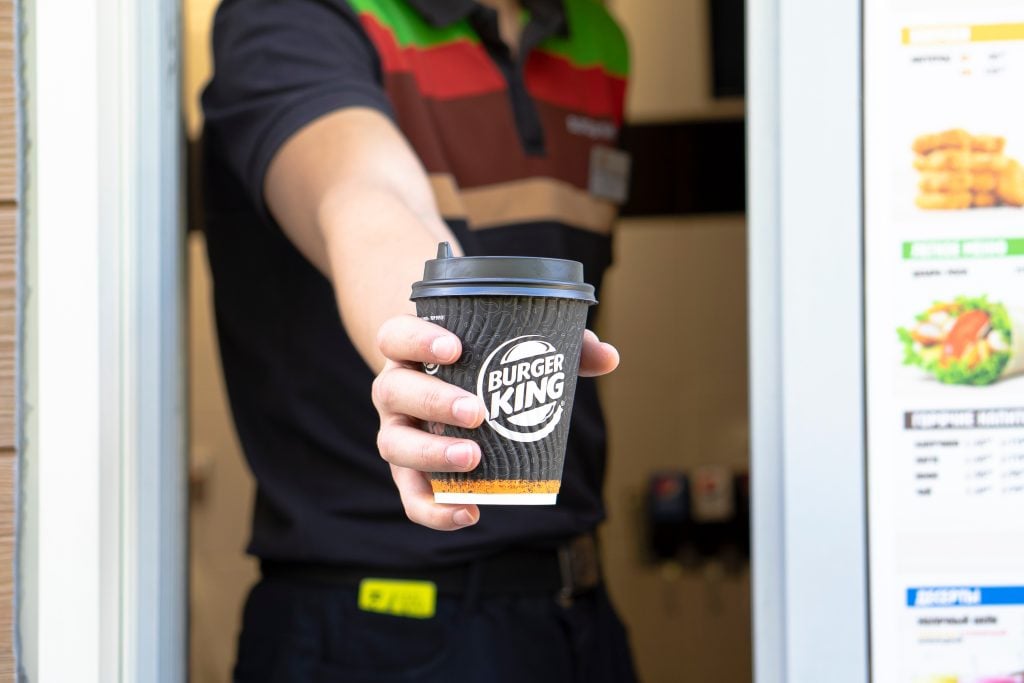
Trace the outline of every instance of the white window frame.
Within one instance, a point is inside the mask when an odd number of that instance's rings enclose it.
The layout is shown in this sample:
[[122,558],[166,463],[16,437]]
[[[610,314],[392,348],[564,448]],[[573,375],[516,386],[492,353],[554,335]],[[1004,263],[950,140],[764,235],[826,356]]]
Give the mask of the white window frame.
[[[868,678],[867,585],[862,294],[861,111],[861,0],[759,0],[747,3],[748,69],[748,211],[754,669],[756,683],[819,681],[867,682]],[[821,172],[824,154],[829,172]]]
[[187,519],[182,332],[181,124],[178,81],[179,9],[176,0],[28,0],[23,6],[22,37],[24,174],[21,459],[17,637],[19,672],[26,680],[43,682],[182,681],[186,679]]

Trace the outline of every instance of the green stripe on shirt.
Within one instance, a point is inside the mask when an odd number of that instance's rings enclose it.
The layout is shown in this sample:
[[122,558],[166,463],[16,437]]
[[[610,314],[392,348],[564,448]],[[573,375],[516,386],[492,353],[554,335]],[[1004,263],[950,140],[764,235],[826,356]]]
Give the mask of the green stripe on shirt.
[[565,9],[570,32],[570,38],[553,37],[544,42],[539,48],[545,52],[565,58],[578,68],[600,67],[610,75],[626,78],[629,71],[629,56],[627,44],[621,30],[602,5],[594,0],[565,0]]
[[[578,68],[601,68],[610,75],[625,78],[629,70],[629,54],[622,32],[603,6],[595,0],[565,0],[566,17],[570,28],[570,38],[551,37],[538,48],[544,52],[562,57]],[[477,44],[481,41],[465,18],[447,27],[434,27],[424,20],[417,11],[401,0],[349,0],[356,12],[369,14],[391,31],[399,47],[431,48],[462,40]]]
[[447,27],[435,27],[426,22],[416,10],[400,0],[349,0],[351,5],[357,12],[370,14],[381,24],[390,30],[401,48],[409,47],[426,48],[434,47],[461,40],[467,40],[473,43],[479,43],[479,39],[466,20],[461,20]]

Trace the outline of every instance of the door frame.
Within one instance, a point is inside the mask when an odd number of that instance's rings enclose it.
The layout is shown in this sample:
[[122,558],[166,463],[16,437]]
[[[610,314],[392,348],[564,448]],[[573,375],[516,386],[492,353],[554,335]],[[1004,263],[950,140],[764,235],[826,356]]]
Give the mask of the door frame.
[[755,678],[758,683],[823,680],[868,681],[867,580],[862,272],[861,0],[760,0],[747,3],[749,287],[753,613]]
[[178,69],[180,10],[174,0],[77,0],[73,3],[28,2],[23,5],[21,137],[26,161],[21,186],[24,197],[21,351],[21,495],[19,516],[17,648],[20,674],[32,681],[184,681],[186,668],[187,482],[184,449],[183,260],[181,142]]

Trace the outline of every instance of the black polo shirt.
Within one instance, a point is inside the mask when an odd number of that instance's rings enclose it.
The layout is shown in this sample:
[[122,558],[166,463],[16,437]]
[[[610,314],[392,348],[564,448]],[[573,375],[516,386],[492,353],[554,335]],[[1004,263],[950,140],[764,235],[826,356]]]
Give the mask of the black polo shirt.
[[287,138],[316,118],[346,106],[373,107],[393,119],[426,167],[440,211],[468,254],[536,255],[581,260],[587,280],[598,287],[610,259],[610,230],[616,207],[593,174],[619,129],[628,59],[623,36],[600,3],[593,0],[524,1],[521,58],[514,60],[499,39],[496,13],[469,0],[403,2],[395,0],[225,0],[218,11],[214,32],[215,75],[202,97],[206,118],[204,166],[207,239],[222,360],[236,428],[258,484],[250,551],[261,558],[388,568],[453,564],[518,545],[545,546],[592,528],[604,517],[601,495],[605,464],[604,426],[593,380],[579,380],[561,492],[556,506],[531,508],[486,507],[478,525],[455,533],[435,532],[407,521],[388,468],[374,445],[379,422],[369,397],[373,375],[343,330],[329,281],[298,253],[266,211],[261,190],[270,160]]

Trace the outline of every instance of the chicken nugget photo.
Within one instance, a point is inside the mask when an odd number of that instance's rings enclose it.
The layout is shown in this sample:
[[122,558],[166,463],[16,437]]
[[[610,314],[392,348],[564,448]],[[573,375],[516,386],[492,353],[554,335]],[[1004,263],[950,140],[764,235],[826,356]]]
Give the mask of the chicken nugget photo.
[[952,193],[940,192],[923,192],[917,196],[915,202],[918,207],[925,210],[943,210],[966,209],[971,207],[973,199],[972,192],[956,192]]

